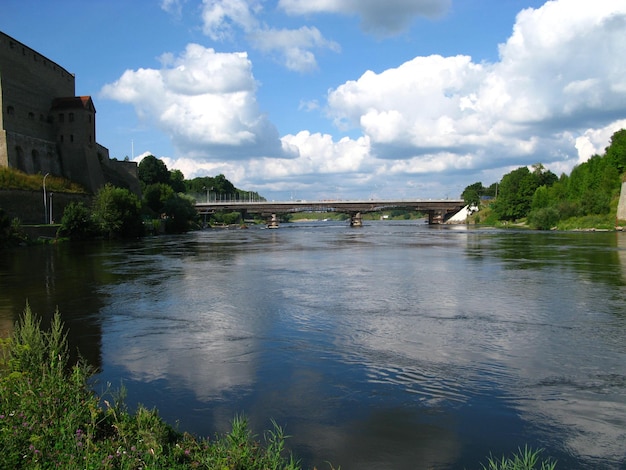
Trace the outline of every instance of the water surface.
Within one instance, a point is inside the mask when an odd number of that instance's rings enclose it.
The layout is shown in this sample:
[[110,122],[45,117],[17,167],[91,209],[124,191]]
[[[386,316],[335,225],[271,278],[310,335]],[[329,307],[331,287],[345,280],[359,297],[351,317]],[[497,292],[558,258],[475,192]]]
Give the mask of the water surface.
[[476,469],[490,452],[498,456],[528,444],[559,460],[559,468],[626,468],[626,233],[544,233],[458,227],[430,227],[419,222],[371,222],[358,230],[336,222],[283,224],[279,230],[216,230],[123,243],[70,244],[17,250],[0,260],[0,328],[8,329],[27,298],[36,313],[50,315],[57,306],[70,330],[70,341],[99,369],[97,390],[125,383],[129,403],[158,407],[163,417],[183,429],[207,436],[226,431],[235,413],[245,413],[257,433],[271,427],[271,418],[286,428],[289,446],[308,467],[329,468],[326,460],[343,469]]

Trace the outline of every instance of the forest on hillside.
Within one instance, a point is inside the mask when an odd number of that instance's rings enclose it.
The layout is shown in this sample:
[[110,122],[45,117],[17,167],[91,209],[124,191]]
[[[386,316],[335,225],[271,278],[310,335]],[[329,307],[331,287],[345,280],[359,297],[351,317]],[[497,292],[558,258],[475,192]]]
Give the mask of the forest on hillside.
[[500,181],[487,187],[478,182],[466,187],[461,195],[467,204],[479,207],[479,213],[475,215],[475,222],[489,225],[516,222],[524,222],[535,229],[572,228],[577,226],[602,228],[615,227],[615,216],[622,182],[626,176],[626,130],[622,129],[614,133],[603,155],[594,155],[587,161],[574,167],[570,175],[563,174],[559,177],[539,163],[530,168],[522,166],[504,175]]

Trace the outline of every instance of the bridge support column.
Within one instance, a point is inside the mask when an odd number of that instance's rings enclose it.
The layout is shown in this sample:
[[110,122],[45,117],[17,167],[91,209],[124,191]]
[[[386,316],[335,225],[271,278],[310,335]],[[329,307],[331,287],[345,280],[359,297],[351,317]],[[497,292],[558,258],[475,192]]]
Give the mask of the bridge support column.
[[357,212],[355,213],[351,213],[350,216],[350,226],[353,227],[362,227],[362,217],[361,212]]
[[444,223],[444,211],[440,210],[429,210],[428,213],[428,221],[429,225],[440,224]]
[[279,228],[279,223],[277,215],[274,212],[272,215],[271,213],[271,217],[267,224],[267,228],[270,229],[275,229]]

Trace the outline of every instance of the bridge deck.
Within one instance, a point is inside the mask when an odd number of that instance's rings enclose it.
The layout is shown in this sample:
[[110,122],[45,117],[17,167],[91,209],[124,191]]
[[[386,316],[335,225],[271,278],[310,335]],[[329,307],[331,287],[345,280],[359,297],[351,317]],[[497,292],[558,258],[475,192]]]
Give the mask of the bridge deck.
[[364,213],[395,209],[406,209],[421,212],[428,212],[437,211],[445,213],[456,213],[465,206],[464,200],[432,200],[356,200],[352,201],[336,200],[310,201],[265,201],[259,202],[251,201],[219,201],[204,203],[197,203],[196,208],[200,214],[209,214],[220,211],[244,211],[248,213],[266,214],[273,213],[308,212],[343,212],[352,213],[359,212]]

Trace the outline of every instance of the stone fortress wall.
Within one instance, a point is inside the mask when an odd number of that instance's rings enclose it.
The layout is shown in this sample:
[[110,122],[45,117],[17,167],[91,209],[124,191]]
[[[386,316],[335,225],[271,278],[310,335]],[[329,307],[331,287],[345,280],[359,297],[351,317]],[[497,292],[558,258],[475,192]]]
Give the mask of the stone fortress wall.
[[0,31],[0,166],[15,168],[30,174],[50,174],[65,177],[82,185],[92,193],[108,182],[127,188],[136,193],[140,192],[136,163],[111,160],[107,148],[96,143],[96,111],[90,96],[75,97],[75,77],[61,66]]

